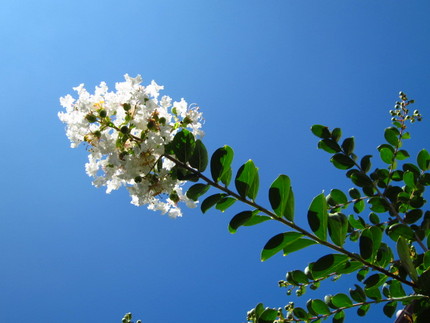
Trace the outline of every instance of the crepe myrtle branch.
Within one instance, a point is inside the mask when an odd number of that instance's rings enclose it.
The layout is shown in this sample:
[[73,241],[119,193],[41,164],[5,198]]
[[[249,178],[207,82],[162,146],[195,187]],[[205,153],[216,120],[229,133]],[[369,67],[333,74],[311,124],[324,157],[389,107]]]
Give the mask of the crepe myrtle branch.
[[253,201],[244,198],[226,187],[215,182],[195,169],[180,161],[170,155],[166,154],[162,156],[167,158],[181,167],[189,171],[204,181],[211,186],[218,189],[244,203],[254,208],[267,215],[272,219],[282,223],[322,245],[332,249],[362,263],[363,265],[373,269],[382,273],[413,288],[419,287],[413,282],[406,280],[399,276],[394,274],[383,268],[373,264],[365,260],[358,255],[333,244],[327,241],[322,240],[313,234],[298,226],[294,223],[278,216],[269,210],[257,204]]

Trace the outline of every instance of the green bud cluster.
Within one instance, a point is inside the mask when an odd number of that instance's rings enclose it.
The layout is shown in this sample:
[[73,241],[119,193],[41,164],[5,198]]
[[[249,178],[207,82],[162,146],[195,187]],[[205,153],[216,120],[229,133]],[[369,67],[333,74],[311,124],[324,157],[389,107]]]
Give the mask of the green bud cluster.
[[408,120],[412,123],[416,121],[422,121],[422,116],[418,110],[414,110],[412,115],[409,113],[409,109],[407,107],[415,102],[414,100],[409,100],[406,94],[403,91],[399,92],[399,98],[403,101],[397,101],[393,109],[389,110],[392,117],[391,119],[395,125],[404,128],[404,122]]

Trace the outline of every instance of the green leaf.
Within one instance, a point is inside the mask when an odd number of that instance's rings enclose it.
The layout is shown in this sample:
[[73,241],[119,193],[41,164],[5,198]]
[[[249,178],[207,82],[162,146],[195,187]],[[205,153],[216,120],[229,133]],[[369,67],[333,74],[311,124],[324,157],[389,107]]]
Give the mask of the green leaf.
[[234,216],[230,221],[228,229],[230,233],[235,233],[240,226],[248,226],[253,225],[264,222],[271,219],[270,217],[266,216],[260,216],[253,213],[255,212],[249,211],[242,211]]
[[410,252],[409,245],[406,240],[406,239],[401,236],[400,236],[397,241],[397,251],[403,267],[415,283],[418,279],[418,275],[415,267],[412,261],[412,256]]
[[208,164],[208,153],[206,148],[200,139],[196,140],[195,145],[193,152],[189,161],[191,167],[196,168],[199,172],[203,172],[206,168]]
[[363,267],[363,265],[361,262],[357,261],[347,261],[344,265],[344,266],[337,269],[337,273],[340,274],[348,274],[354,272]]
[[301,320],[307,320],[309,316],[308,314],[303,308],[299,307],[295,307],[292,312],[295,317]]
[[358,200],[354,203],[353,208],[354,212],[359,213],[361,213],[364,209],[366,205],[364,201],[365,200]]
[[319,299],[310,299],[307,303],[307,308],[310,313],[311,311],[313,315],[326,315],[330,314],[330,310],[326,303],[323,301]]
[[361,159],[360,166],[363,172],[367,173],[371,168],[371,163],[370,158],[373,156],[369,155],[366,155]]
[[237,201],[236,199],[232,197],[226,197],[228,196],[221,198],[216,204],[216,209],[221,210],[219,211],[223,212]]
[[322,257],[315,262],[310,264],[309,268],[314,279],[326,277],[330,274],[335,273],[338,268],[342,268],[347,260],[348,260],[348,256],[341,254],[329,254]]
[[327,197],[327,201],[330,205],[334,206],[339,205],[344,205],[348,203],[348,200],[346,195],[340,190],[336,189],[332,189]]
[[389,207],[388,203],[382,198],[375,196],[376,197],[371,197],[368,201],[368,202],[371,206],[370,207],[371,210],[378,213],[383,213],[387,211],[388,211]]
[[177,133],[174,138],[172,142],[172,148],[175,155],[178,159],[180,161],[185,163],[188,162],[193,152],[195,145],[195,140],[193,134],[189,131],[185,129],[183,129],[183,130]]
[[342,148],[344,152],[346,155],[350,155],[354,150],[354,138],[352,137],[345,139],[342,144]]
[[430,169],[430,155],[428,151],[424,149],[422,149],[419,153],[417,157],[417,163],[421,170],[426,171]]
[[264,261],[268,259],[294,242],[299,239],[303,236],[301,233],[295,232],[284,232],[286,233],[281,233],[273,237],[267,242],[262,251],[261,256],[261,261]]
[[258,320],[258,323],[267,323],[272,322],[276,319],[278,315],[278,311],[274,309],[266,308],[261,314]]
[[285,175],[279,175],[276,179],[272,184],[269,190],[269,200],[272,208],[276,215],[280,217],[285,217],[287,220],[292,221],[294,220],[294,196],[291,187],[291,182],[289,177]]
[[337,293],[339,294],[334,295],[331,299],[332,304],[338,308],[343,307],[349,307],[353,304],[351,300],[347,295],[342,293]]
[[409,240],[413,240],[415,237],[415,235],[412,229],[407,225],[401,223],[397,223],[392,225],[387,229],[387,233],[389,236],[393,241],[397,241],[400,236]]
[[380,290],[377,288],[365,288],[365,290],[364,291],[367,297],[372,299],[375,300],[381,300],[382,298],[382,296]]
[[215,151],[211,158],[211,172],[213,180],[217,182],[221,180],[224,184],[228,185],[228,181],[229,173],[231,174],[231,164],[233,159],[234,153],[231,147],[225,146],[220,148]]
[[366,278],[366,279],[363,283],[365,284],[365,288],[369,288],[378,287],[380,286],[386,281],[387,277],[386,275],[382,274],[374,274]]
[[358,219],[354,219],[356,218],[352,214],[348,216],[348,221],[351,226],[356,229],[364,229],[366,225],[365,221],[359,216],[358,215]]
[[337,142],[338,142],[342,134],[342,132],[340,128],[334,128],[331,134],[331,138]]
[[289,254],[307,247],[311,245],[318,243],[313,240],[302,238],[299,239],[289,244],[285,247],[283,249],[283,255],[285,256]]
[[328,230],[330,237],[334,244],[335,244],[341,247],[343,246],[347,234],[348,226],[348,220],[346,216],[344,214],[340,213],[337,213],[329,215],[328,220]]
[[367,312],[370,308],[370,304],[364,304],[360,306],[357,310],[357,314],[360,316],[365,316]]
[[366,300],[366,296],[363,289],[358,285],[354,283],[355,289],[351,289],[350,287],[349,291],[350,295],[353,300],[360,303],[361,302],[365,302]]
[[186,196],[192,200],[197,201],[199,197],[207,192],[211,185],[198,183],[191,186],[188,190],[186,194]]
[[379,152],[380,152],[380,156],[383,162],[388,163],[386,164],[391,164],[393,162],[394,154],[390,149],[386,148],[381,148]]
[[382,242],[377,252],[377,257],[376,262],[380,267],[384,268],[390,263],[394,260],[393,252],[392,251],[390,247],[388,247],[388,245]]
[[344,170],[352,168],[355,165],[354,160],[344,154],[340,153],[336,153],[330,160],[336,168]]
[[252,160],[248,160],[245,164],[240,167],[237,173],[235,181],[235,185],[239,195],[243,198],[249,197],[250,199],[255,200],[258,192],[259,186],[259,181],[258,168],[254,164]]
[[413,209],[409,211],[408,211],[405,216],[404,221],[407,224],[412,224],[418,221],[423,215],[423,211],[420,209]]
[[389,283],[389,289],[391,297],[402,297],[406,296],[406,294],[401,283],[397,280],[390,280]]
[[342,310],[338,312],[334,315],[332,322],[335,323],[343,323],[345,319],[345,314],[343,310]]
[[359,190],[355,188],[350,188],[348,192],[351,198],[354,199],[358,199],[362,196],[361,195]]
[[399,150],[396,155],[396,159],[400,160],[404,160],[410,157],[409,153],[405,150]]
[[423,259],[423,264],[426,269],[429,269],[430,267],[430,250],[429,250],[425,252]]
[[405,171],[403,175],[403,180],[407,186],[414,190],[415,189],[416,189],[415,181],[415,177],[413,172],[409,171]]
[[318,148],[323,150],[329,153],[336,153],[341,151],[341,148],[337,142],[331,139],[323,139],[318,142]]
[[329,130],[328,127],[321,125],[313,125],[311,128],[312,133],[316,136],[320,138],[329,138],[331,135]]
[[309,208],[307,216],[308,218],[308,222],[312,231],[314,232],[316,236],[322,240],[326,241],[327,237],[328,219],[327,207],[327,203],[325,197],[323,193],[321,193],[313,199]]
[[398,129],[394,127],[388,127],[390,128],[386,128],[384,132],[384,137],[387,141],[387,142],[393,146],[397,147],[400,146],[399,136],[400,134]]
[[383,311],[386,316],[390,318],[391,318],[396,311],[397,307],[397,303],[396,301],[392,301],[387,303],[386,303],[383,308]]
[[361,234],[359,242],[360,254],[361,257],[366,260],[371,260],[372,258],[374,247],[373,237],[372,232],[368,229],[364,229]]
[[201,209],[202,213],[204,213],[209,209],[215,205],[223,198],[227,196],[226,194],[222,193],[218,193],[208,197],[203,201],[201,205]]
[[308,278],[304,272],[300,270],[294,270],[287,273],[287,281],[291,281],[294,285],[298,286],[301,284],[307,284],[309,283],[309,279]]

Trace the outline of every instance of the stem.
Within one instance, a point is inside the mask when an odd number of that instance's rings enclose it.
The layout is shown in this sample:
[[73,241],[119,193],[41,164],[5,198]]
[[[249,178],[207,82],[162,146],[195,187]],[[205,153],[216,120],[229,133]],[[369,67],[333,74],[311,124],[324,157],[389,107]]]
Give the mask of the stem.
[[390,277],[414,288],[418,286],[412,282],[410,282],[394,274],[383,268],[373,264],[365,260],[358,255],[317,237],[311,233],[291,222],[278,216],[265,208],[252,201],[243,198],[239,195],[226,187],[220,185],[207,177],[198,171],[183,163],[168,154],[163,156],[191,172],[210,185],[220,190],[242,202],[264,213],[274,220],[282,223],[299,232],[320,244],[330,248],[360,262],[364,265],[382,273]]

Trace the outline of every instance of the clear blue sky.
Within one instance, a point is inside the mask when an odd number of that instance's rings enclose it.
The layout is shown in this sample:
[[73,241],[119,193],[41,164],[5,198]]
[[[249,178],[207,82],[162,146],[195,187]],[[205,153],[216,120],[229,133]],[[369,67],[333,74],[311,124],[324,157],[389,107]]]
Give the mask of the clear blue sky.
[[[84,148],[72,150],[56,114],[60,110],[59,97],[72,92],[72,87],[84,82],[90,90],[102,80],[112,86],[126,74],[141,74],[147,83],[153,79],[165,86],[164,94],[199,104],[205,116],[206,146],[212,151],[226,143],[235,149],[235,167],[252,158],[260,169],[261,187],[258,201],[267,206],[267,188],[281,172],[292,178],[296,196],[296,215],[298,223],[305,223],[306,210],[312,198],[323,190],[351,187],[343,173],[330,166],[329,155],[316,149],[317,140],[308,130],[315,122],[333,127],[341,126],[347,136],[355,135],[358,154],[376,153],[375,147],[383,141],[383,129],[390,124],[388,112],[401,89],[415,99],[426,121],[412,127],[413,142],[408,147],[415,151],[428,146],[430,119],[430,3],[426,1],[309,0],[229,0],[92,1],[17,0],[0,2],[0,106],[2,112],[0,174],[0,322],[116,323],[129,310],[146,323],[245,322],[247,311],[261,301],[272,307],[283,306],[292,300],[303,305],[309,297],[336,291],[329,288],[297,299],[288,297],[276,285],[288,270],[301,269],[327,251],[317,248],[289,257],[277,256],[261,264],[259,258],[260,250],[269,238],[286,229],[267,223],[256,227],[242,228],[234,235],[228,234],[227,225],[232,216],[244,207],[237,206],[224,214],[213,211],[203,215],[195,210],[186,210],[183,218],[175,220],[130,204],[126,190],[108,194],[92,186],[84,170],[87,154]],[[353,311],[348,312],[348,323],[369,320],[392,322],[373,308],[367,318],[358,318]],[[347,280],[336,284],[337,290],[347,292],[348,284]]]

